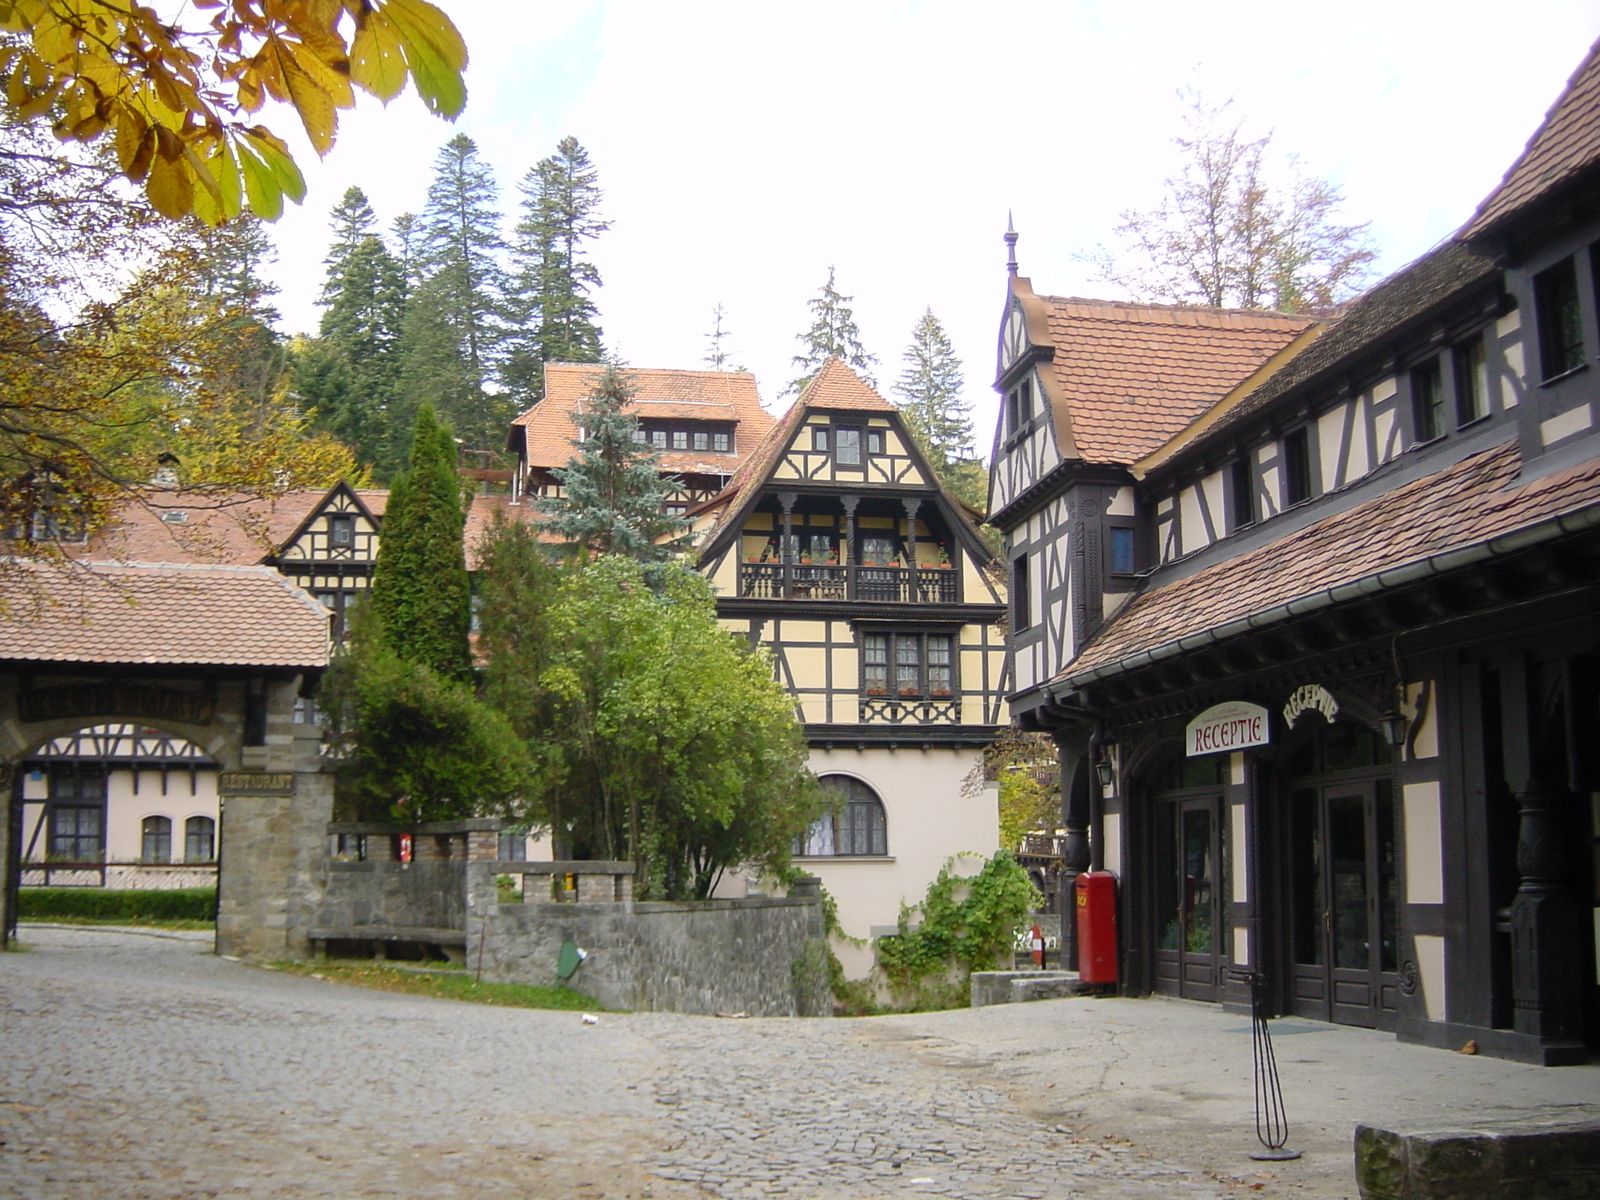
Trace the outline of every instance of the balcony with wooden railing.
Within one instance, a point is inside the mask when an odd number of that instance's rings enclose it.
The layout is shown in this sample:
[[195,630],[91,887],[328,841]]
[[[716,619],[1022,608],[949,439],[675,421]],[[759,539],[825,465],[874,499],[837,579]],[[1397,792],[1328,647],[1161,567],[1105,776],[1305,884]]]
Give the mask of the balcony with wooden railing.
[[917,567],[760,562],[740,564],[739,591],[740,598],[781,600],[882,602],[916,604],[946,604],[958,601],[957,572],[949,566]]

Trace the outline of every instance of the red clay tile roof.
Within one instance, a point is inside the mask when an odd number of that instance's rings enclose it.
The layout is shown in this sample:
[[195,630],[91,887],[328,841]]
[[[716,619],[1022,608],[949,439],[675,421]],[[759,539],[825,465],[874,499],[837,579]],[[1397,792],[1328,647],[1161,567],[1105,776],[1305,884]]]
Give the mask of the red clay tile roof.
[[269,567],[206,567],[87,562],[64,566],[12,561],[0,571],[0,594],[7,608],[0,620],[0,659],[38,661],[166,665],[321,667],[329,657],[329,615],[326,609]]
[[328,492],[324,490],[299,490],[268,498],[237,494],[152,490],[124,506],[87,546],[85,556],[98,559],[182,564],[247,565],[258,564],[290,537]]
[[1465,239],[1479,236],[1600,159],[1600,42],[1595,42],[1523,152],[1457,236]]
[[1416,563],[1449,550],[1471,546],[1554,517],[1600,504],[1600,458],[1517,487],[1520,464],[1518,445],[1513,440],[1299,530],[1251,552],[1138,595],[1121,609],[1057,679],[1078,679],[1132,657],[1376,574]]
[[[662,470],[678,474],[732,475],[773,425],[773,418],[761,405],[755,379],[749,373],[657,369],[628,369],[639,392],[635,408],[639,415],[667,419],[695,419],[736,422],[735,454],[667,453],[661,455]],[[525,440],[527,464],[538,469],[567,465],[574,453],[572,441],[577,431],[571,416],[591,392],[602,365],[550,363],[545,366],[545,397],[513,421],[513,442],[519,432]]]
[[1230,310],[1042,296],[1055,353],[1050,367],[1066,404],[1072,439],[1084,461],[1129,464],[1156,450],[1316,320],[1312,317],[1250,310]]
[[836,357],[830,357],[802,391],[796,402],[813,409],[894,411],[894,407],[852,369]]

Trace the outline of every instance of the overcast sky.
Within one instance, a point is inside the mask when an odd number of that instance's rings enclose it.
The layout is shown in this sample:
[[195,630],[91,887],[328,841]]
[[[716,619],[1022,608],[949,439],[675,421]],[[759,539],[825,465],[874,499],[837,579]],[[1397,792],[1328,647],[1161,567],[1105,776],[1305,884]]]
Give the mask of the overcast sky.
[[927,306],[944,322],[963,361],[984,453],[992,436],[994,349],[1005,284],[1003,230],[1014,212],[1022,271],[1040,292],[1115,297],[1076,256],[1110,240],[1120,210],[1154,205],[1175,165],[1183,86],[1234,102],[1248,126],[1342,189],[1351,220],[1370,220],[1384,273],[1403,265],[1458,227],[1511,163],[1600,29],[1600,0],[1345,0],[1332,6],[1244,0],[1064,0],[981,5],[969,0],[816,0],[794,5],[676,0],[564,0],[563,4],[438,0],[460,26],[470,50],[468,107],[454,128],[426,115],[409,94],[384,109],[370,99],[343,120],[338,144],[324,162],[297,145],[310,185],[306,202],[275,225],[284,330],[314,331],[329,210],[350,184],[364,189],[384,222],[422,206],[436,149],[458,129],[473,138],[500,181],[503,211],[514,221],[516,182],[566,134],[577,136],[596,164],[612,229],[592,245],[605,284],[598,297],[606,345],[637,367],[702,367],[715,304],[725,305],[732,357],[756,373],[764,401],[776,408],[813,298],[834,265],[890,397],[913,326]]

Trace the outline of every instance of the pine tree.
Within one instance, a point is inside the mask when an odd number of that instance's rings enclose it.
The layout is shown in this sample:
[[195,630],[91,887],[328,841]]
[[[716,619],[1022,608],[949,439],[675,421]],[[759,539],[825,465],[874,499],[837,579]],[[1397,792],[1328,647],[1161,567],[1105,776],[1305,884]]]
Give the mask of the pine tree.
[[207,227],[196,224],[191,227],[187,251],[195,260],[196,292],[216,302],[230,314],[229,325],[236,335],[230,359],[220,372],[229,387],[242,395],[264,402],[282,382],[288,363],[282,341],[272,326],[281,316],[270,300],[280,289],[262,273],[276,258],[275,248],[263,221],[248,212],[219,227]]
[[309,396],[323,415],[323,423],[355,449],[363,462],[378,463],[393,435],[389,422],[400,380],[400,345],[406,306],[404,270],[376,233],[376,218],[363,192],[352,186],[332,213],[334,238],[325,261],[328,271],[319,302],[325,309],[321,322],[321,340],[348,363],[339,397],[313,392]]
[[449,318],[459,333],[475,386],[481,389],[490,372],[500,336],[497,320],[504,289],[504,277],[497,257],[504,246],[499,233],[498,190],[491,169],[479,159],[475,143],[464,134],[457,134],[436,155],[434,176],[420,220],[422,269],[429,280],[444,278],[446,286],[441,295]]
[[395,481],[387,505],[369,599],[380,624],[384,641],[400,658],[428,668],[447,678],[462,679],[469,675],[470,587],[464,561],[463,518],[455,439],[427,404],[417,413],[408,469]]
[[791,361],[802,373],[785,388],[785,394],[798,394],[830,357],[837,357],[863,377],[871,385],[876,386],[870,369],[878,361],[863,348],[850,305],[854,297],[840,294],[835,286],[835,268],[830,266],[828,279],[817,297],[807,302],[813,316],[811,327],[796,338],[803,343],[804,353],[795,355]]
[[422,237],[419,219],[413,213],[403,213],[391,222],[391,239],[395,256],[401,267],[403,276],[408,292],[422,282]]
[[704,360],[714,371],[722,372],[732,369],[729,365],[730,357],[722,345],[729,332],[724,327],[724,306],[719,302],[714,309],[713,315],[714,323],[711,332],[706,335],[710,345]]
[[597,308],[590,294],[602,285],[597,267],[586,259],[584,245],[611,227],[597,214],[602,197],[597,174],[584,148],[570,135],[559,142],[556,153],[535,165],[521,181],[521,212],[512,247],[513,279],[507,312],[516,332],[502,379],[525,404],[542,395],[542,365],[546,362],[599,362],[603,355]]
[[665,514],[662,508],[673,487],[660,473],[659,456],[637,438],[638,420],[625,411],[637,392],[627,374],[617,363],[609,362],[600,374],[591,393],[574,417],[581,435],[572,442],[580,454],[566,467],[552,472],[563,486],[564,496],[543,501],[543,526],[562,539],[604,554],[622,555],[644,562],[663,561],[671,556],[676,545],[661,540],[685,533],[689,524],[681,517]]
[[973,428],[968,405],[962,400],[963,380],[962,366],[939,319],[928,308],[914,328],[912,340],[904,352],[905,367],[895,388],[904,401],[898,406],[907,423],[937,468],[942,468],[959,459],[971,457]]

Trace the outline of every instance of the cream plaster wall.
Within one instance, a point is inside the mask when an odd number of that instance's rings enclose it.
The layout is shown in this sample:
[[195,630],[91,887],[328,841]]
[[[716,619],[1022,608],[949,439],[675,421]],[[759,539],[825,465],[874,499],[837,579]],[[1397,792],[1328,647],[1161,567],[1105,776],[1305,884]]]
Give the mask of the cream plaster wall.
[[[1437,710],[1437,696],[1427,682],[1406,684],[1403,714],[1411,724],[1408,740],[1411,744],[1410,752],[1413,759],[1421,759],[1437,757],[1439,753],[1439,740]],[[1419,721],[1419,702],[1425,689],[1429,690],[1429,699],[1426,709],[1421,712]]]
[[1408,784],[1403,787],[1406,869],[1406,901],[1415,904],[1439,904],[1444,902],[1440,786],[1435,780]]
[[1414,939],[1416,959],[1427,1018],[1432,1021],[1443,1021],[1446,1017],[1445,994],[1445,970],[1446,944],[1443,936],[1417,935]]
[[[795,858],[795,867],[817,875],[837,902],[841,926],[851,936],[867,938],[873,926],[892,926],[897,921],[901,904],[919,901],[945,861],[958,853],[986,859],[998,849],[998,807],[995,789],[982,789],[977,796],[963,796],[961,783],[978,760],[979,751],[968,749],[874,749],[862,750],[812,750],[809,766],[817,776],[836,773],[854,776],[874,789],[885,806],[888,855],[887,859]],[[871,950],[837,947],[851,977],[861,977],[871,965]]]
[[1106,515],[1113,516],[1131,517],[1136,515],[1135,504],[1135,489],[1126,485],[1116,489],[1106,506]]

